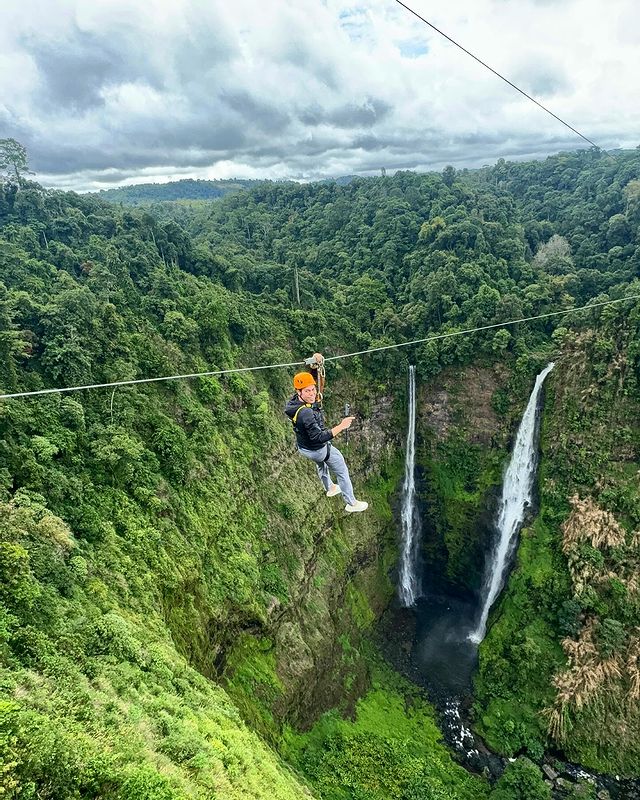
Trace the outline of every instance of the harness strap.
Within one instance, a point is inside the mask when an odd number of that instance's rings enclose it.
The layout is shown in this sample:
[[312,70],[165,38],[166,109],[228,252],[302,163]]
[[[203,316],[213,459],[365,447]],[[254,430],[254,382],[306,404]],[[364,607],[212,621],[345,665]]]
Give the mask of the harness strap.
[[326,378],[326,374],[324,362],[320,363],[317,368],[318,388],[318,401],[321,408],[322,406],[323,398]]
[[303,408],[311,408],[312,406],[313,405],[307,403],[305,404],[300,406],[296,411],[292,419],[292,423],[295,430],[295,428],[297,421],[298,416],[300,412]]

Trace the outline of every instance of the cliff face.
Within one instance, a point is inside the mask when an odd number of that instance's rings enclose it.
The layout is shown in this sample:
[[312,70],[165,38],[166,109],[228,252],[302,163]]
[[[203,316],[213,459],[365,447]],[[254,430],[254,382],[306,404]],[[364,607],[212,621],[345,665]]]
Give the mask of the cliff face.
[[640,454],[637,354],[637,323],[612,312],[596,329],[561,338],[562,354],[548,380],[539,475],[540,508],[534,523],[523,532],[516,565],[490,631],[480,650],[480,669],[477,684],[477,709],[480,728],[493,747],[510,755],[524,748],[535,754],[550,746],[561,749],[573,760],[598,771],[636,776],[640,773],[640,720],[637,701],[638,679],[639,564],[640,490],[637,467]]
[[[375,623],[391,598],[394,589],[389,576],[397,558],[396,535],[391,509],[402,469],[402,433],[395,424],[392,398],[381,397],[368,400],[366,414],[353,425],[347,442],[343,435],[335,442],[348,461],[357,497],[368,499],[370,506],[365,514],[346,515],[342,498],[325,498],[313,465],[300,457],[292,446],[266,456],[266,462],[278,464],[277,491],[268,491],[272,473],[254,486],[269,520],[269,535],[282,559],[278,566],[286,577],[286,594],[268,598],[262,619],[230,645],[222,676],[240,707],[260,730],[275,737],[284,721],[303,729],[312,724],[323,711],[337,707],[349,711],[367,683],[366,668],[358,652],[363,634]],[[344,407],[340,390],[327,403],[329,420],[338,418],[330,411]],[[280,509],[284,498],[288,509],[284,519]]]
[[515,419],[513,410],[508,404],[503,408],[500,404],[510,374],[503,367],[497,365],[493,367],[471,367],[443,372],[420,390],[418,405],[419,442],[418,463],[422,471],[421,500],[425,530],[424,547],[428,583],[432,590],[471,594],[480,589],[485,552],[490,542],[490,523],[494,498],[501,481],[503,465]]
[[[341,447],[351,468],[356,493],[371,502],[366,514],[346,516],[341,498],[325,498],[313,466],[295,452],[291,427],[282,414],[281,404],[245,381],[229,401],[236,404],[228,436],[209,429],[209,461],[189,461],[186,481],[160,484],[155,494],[143,492],[134,473],[130,492],[109,484],[90,486],[96,514],[93,537],[78,535],[66,522],[52,514],[43,495],[22,488],[2,509],[0,550],[1,598],[10,613],[0,619],[3,691],[0,707],[0,754],[10,767],[2,779],[15,792],[50,781],[55,798],[68,791],[107,792],[118,798],[196,797],[208,788],[225,797],[299,798],[311,795],[255,733],[276,744],[285,721],[304,729],[328,708],[350,709],[369,681],[359,650],[362,636],[378,618],[394,590],[388,576],[397,556],[390,506],[400,475],[401,441],[390,399],[362,395],[359,402],[366,412]],[[193,438],[197,435],[196,408],[188,391],[172,409]],[[50,418],[83,410],[78,402],[59,397],[50,407]],[[336,389],[328,403],[329,420],[335,423],[345,398]],[[112,447],[119,446],[117,430],[112,431]],[[114,414],[124,414],[116,397]],[[357,386],[349,386],[352,402]]]

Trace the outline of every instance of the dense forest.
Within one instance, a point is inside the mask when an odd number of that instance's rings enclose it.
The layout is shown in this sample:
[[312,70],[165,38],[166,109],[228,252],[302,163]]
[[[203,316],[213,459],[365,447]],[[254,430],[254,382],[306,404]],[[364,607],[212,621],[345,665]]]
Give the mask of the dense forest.
[[243,179],[219,180],[205,180],[184,179],[165,183],[158,183],[138,184],[104,189],[94,194],[102,200],[113,203],[127,205],[142,205],[156,202],[169,201],[210,200],[222,197],[227,194],[244,190],[256,185],[259,181]]
[[[20,175],[5,174],[0,185],[0,388],[5,393],[298,361],[316,349],[335,355],[529,317],[541,319],[340,361],[331,368],[327,407],[332,418],[349,398],[360,418],[347,452],[356,480],[372,503],[367,517],[348,521],[321,496],[313,475],[296,461],[289,427],[281,414],[292,370],[270,370],[0,401],[0,788],[10,798],[324,798],[328,800],[550,797],[536,763],[551,749],[600,771],[640,775],[639,447],[640,365],[640,151],[606,154],[591,149],[521,164],[500,162],[492,168],[306,184],[261,183],[214,201],[151,202],[140,209],[111,204],[101,198],[47,190]],[[475,592],[473,523],[499,479],[509,436],[535,373],[551,356],[559,360],[545,411],[538,516],[523,538],[515,570],[482,646],[476,688],[475,724],[496,752],[519,757],[494,786],[456,765],[440,741],[432,711],[419,692],[382,664],[369,636],[392,595],[396,549],[393,510],[402,459],[406,365],[416,362],[420,382],[463,382],[472,367],[499,372],[490,403],[503,432],[493,445],[473,438],[464,419],[448,438],[423,449],[424,496],[429,498],[426,566],[463,591]],[[627,297],[622,303],[555,316],[544,314]]]

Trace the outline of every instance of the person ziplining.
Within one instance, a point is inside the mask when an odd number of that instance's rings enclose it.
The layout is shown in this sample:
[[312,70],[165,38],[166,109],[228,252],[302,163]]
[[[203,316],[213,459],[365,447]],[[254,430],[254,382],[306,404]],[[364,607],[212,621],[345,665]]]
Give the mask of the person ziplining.
[[[294,394],[285,405],[285,414],[291,419],[296,436],[298,452],[304,457],[314,462],[327,496],[332,497],[341,494],[346,504],[345,511],[351,513],[366,511],[369,503],[355,498],[348,468],[341,452],[330,442],[341,433],[349,429],[354,419],[354,416],[346,416],[333,428],[326,428],[321,403],[324,373],[324,357],[319,353],[315,353],[312,358],[305,361],[309,369],[297,373],[293,379]],[[331,478],[330,470],[335,474],[337,485]]]

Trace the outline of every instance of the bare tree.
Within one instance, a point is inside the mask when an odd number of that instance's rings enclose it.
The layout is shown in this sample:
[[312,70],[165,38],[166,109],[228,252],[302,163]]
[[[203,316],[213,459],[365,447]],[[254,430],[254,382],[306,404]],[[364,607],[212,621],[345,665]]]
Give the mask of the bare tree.
[[0,139],[0,179],[19,181],[24,174],[31,174],[28,165],[27,152],[25,147],[16,140],[12,138]]
[[565,274],[571,272],[573,268],[573,263],[570,244],[565,237],[555,234],[547,242],[540,245],[533,259],[533,265],[555,274]]

